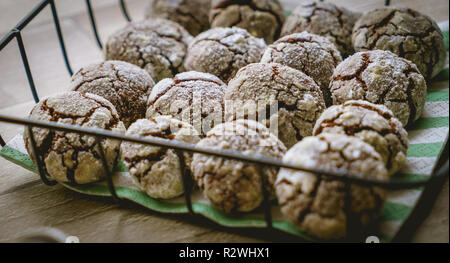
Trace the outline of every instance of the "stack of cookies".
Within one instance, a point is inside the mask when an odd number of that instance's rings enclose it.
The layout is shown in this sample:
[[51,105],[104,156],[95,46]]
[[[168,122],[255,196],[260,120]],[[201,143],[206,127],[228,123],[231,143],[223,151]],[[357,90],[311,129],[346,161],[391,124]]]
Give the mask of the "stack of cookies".
[[[104,61],[81,68],[74,76],[66,93],[45,99],[36,105],[30,114],[31,118],[109,130],[133,135],[179,141],[220,150],[230,150],[245,154],[281,159],[286,163],[333,172],[345,172],[365,178],[384,180],[394,176],[404,163],[408,147],[408,135],[404,127],[409,127],[420,117],[424,107],[428,82],[442,70],[446,56],[442,33],[433,20],[413,10],[387,7],[359,14],[333,4],[313,1],[302,3],[287,19],[279,0],[252,1],[216,0],[163,1],[151,0],[143,21],[133,21],[110,36],[104,47]],[[36,128],[32,131],[48,175],[58,181],[80,184],[95,182],[105,177],[100,155],[102,149],[112,170],[120,156],[137,186],[151,197],[167,199],[183,195],[183,176],[188,172],[212,205],[227,213],[251,212],[261,206],[265,192],[278,201],[282,212],[303,231],[323,239],[343,238],[351,231],[358,231],[376,222],[384,203],[385,191],[379,188],[345,183],[315,173],[272,167],[260,167],[254,164],[201,154],[180,153],[172,149],[104,139],[97,141],[94,137]],[[27,130],[24,139],[31,156],[30,138]],[[352,229],[348,229],[350,218]]]

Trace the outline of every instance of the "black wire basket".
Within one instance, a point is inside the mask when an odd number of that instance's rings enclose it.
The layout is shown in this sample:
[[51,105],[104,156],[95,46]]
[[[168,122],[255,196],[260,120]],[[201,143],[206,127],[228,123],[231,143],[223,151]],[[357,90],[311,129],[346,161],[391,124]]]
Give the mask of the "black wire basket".
[[[58,183],[48,178],[44,171],[42,158],[37,153],[35,140],[31,128],[37,127],[94,136],[99,140],[107,138],[173,149],[175,150],[185,171],[183,178],[185,191],[184,197],[189,213],[193,216],[202,216],[195,213],[192,207],[191,197],[192,183],[189,175],[184,166],[184,159],[183,152],[199,153],[243,161],[256,164],[261,168],[265,166],[271,166],[311,172],[320,176],[345,182],[368,186],[376,186],[391,190],[408,189],[419,187],[424,187],[424,191],[414,209],[395,236],[391,241],[407,241],[415,230],[430,212],[431,208],[430,204],[436,199],[440,189],[447,178],[449,169],[448,162],[448,140],[446,141],[444,149],[431,177],[425,180],[416,180],[412,182],[393,179],[387,180],[371,179],[355,174],[325,170],[319,168],[310,169],[296,165],[287,164],[277,159],[258,156],[250,156],[235,152],[200,147],[194,145],[155,138],[147,138],[125,135],[108,131],[77,126],[34,120],[26,118],[17,118],[0,114],[0,122],[24,125],[29,131],[33,153],[35,157],[40,177],[44,184],[51,186]],[[73,74],[66,48],[54,0],[43,0],[38,4],[4,37],[0,41],[0,53],[12,40],[16,39],[31,92],[35,102],[39,102],[38,94],[34,83],[25,48],[22,39],[21,32],[45,7],[50,6],[53,19],[63,58],[69,75]],[[265,212],[265,220],[268,231],[281,232],[279,230],[272,228],[272,219],[271,206],[262,173],[260,172],[264,197],[263,208]],[[115,201],[120,202],[121,200],[116,193],[112,178],[112,173],[109,169],[101,147],[99,147],[104,168],[106,172],[108,188]],[[90,22],[98,47],[102,49],[102,43],[98,34],[94,11],[89,0],[85,0],[86,7]],[[124,0],[118,0],[123,15],[127,21],[131,20]],[[344,241],[361,241],[360,237],[349,237]],[[0,134],[0,143],[3,148],[6,144]],[[391,1],[387,0],[384,5],[389,5]]]

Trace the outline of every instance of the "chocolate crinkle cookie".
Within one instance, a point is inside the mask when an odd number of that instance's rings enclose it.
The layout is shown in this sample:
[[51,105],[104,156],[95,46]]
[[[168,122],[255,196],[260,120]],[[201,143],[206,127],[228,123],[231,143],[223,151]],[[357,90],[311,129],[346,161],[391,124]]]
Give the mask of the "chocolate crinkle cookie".
[[188,53],[185,63],[186,70],[205,72],[212,74],[227,82],[234,76],[239,69],[251,63],[259,62],[266,46],[264,40],[251,36],[246,30],[235,27],[231,28],[214,28],[202,33],[195,38],[189,46]]
[[315,34],[328,37],[332,43],[334,43],[343,57],[350,55],[354,52],[351,41],[352,29],[360,14],[348,10],[342,7],[339,7],[331,3],[326,3],[314,1],[306,1],[296,8],[287,19],[283,27],[281,35],[284,36],[305,31]]
[[306,32],[296,33],[283,37],[267,47],[260,63],[279,63],[296,69],[301,71],[313,79],[320,86],[327,105],[331,105],[331,96],[329,90],[329,82],[335,68],[342,60],[340,53],[336,48],[327,38]]
[[411,124],[421,116],[425,102],[427,90],[426,81],[417,68],[413,63],[388,51],[378,50],[373,51],[359,52],[346,59],[336,67],[330,85],[330,89],[334,104],[341,104],[348,100],[365,100],[377,104],[383,104],[393,112],[394,116],[400,120],[404,127]]
[[[188,153],[183,153],[184,164],[181,165],[179,157],[174,149],[165,148],[128,142],[121,143],[121,156],[131,175],[137,185],[150,196],[154,198],[168,199],[176,197],[184,193],[183,178],[183,173],[191,168],[192,154]],[[126,134],[145,137],[153,137],[193,144],[197,143],[201,139],[195,134],[197,133],[191,125],[172,118],[169,116],[159,116],[154,118],[138,120],[129,127]]]
[[[45,172],[56,181],[80,184],[86,184],[103,179],[106,175],[101,157],[101,153],[95,137],[81,134],[37,128],[31,128],[37,147],[37,154],[43,162]],[[50,121],[65,124],[75,125],[90,128],[96,128],[116,132],[125,133],[125,128],[119,117],[114,106],[107,100],[94,94],[75,92],[71,91],[57,96],[44,99],[34,106],[29,117],[34,120]],[[108,139],[101,139],[100,143],[110,171],[115,167],[119,153],[120,141]],[[32,159],[36,163],[36,157],[33,153],[30,135],[26,128],[23,136],[27,150]]]
[[437,24],[431,18],[416,11],[406,8],[383,7],[364,14],[356,23],[354,28],[352,37],[353,45],[356,51],[362,51],[378,49],[384,50],[388,50],[415,63],[420,72],[429,80],[438,74],[443,68],[445,64],[446,54],[444,39],[443,34]]
[[383,160],[390,175],[392,175],[400,169],[406,158],[408,146],[408,134],[398,119],[394,117],[392,112],[383,105],[378,105],[362,100],[357,101],[348,101],[341,105],[336,105],[326,109],[317,121],[314,128],[313,135],[317,135],[323,133],[332,133],[345,134],[351,136],[356,136],[372,146],[379,153]]
[[321,90],[314,80],[298,70],[279,64],[273,63],[269,64],[255,63],[242,68],[230,82],[225,93],[225,101],[233,104],[227,108],[225,119],[228,121],[243,118],[257,120],[269,127],[272,132],[277,133],[279,139],[289,148],[306,136],[312,135],[313,128],[316,121],[325,108],[325,104]]
[[[322,239],[336,239],[345,237],[351,231],[356,234],[365,227],[376,221],[384,204],[385,196],[385,191],[375,187],[361,186],[327,178],[313,173],[292,170],[281,168],[276,183],[276,191],[281,210],[301,230],[309,234]],[[356,137],[339,134],[324,133],[320,135],[306,138],[294,146],[285,154],[283,161],[290,164],[312,169],[320,168],[335,171],[345,170],[356,175],[383,180],[387,178],[387,171],[380,156],[373,147]]]
[[186,55],[188,45],[192,40],[192,36],[180,25],[172,21],[160,18],[154,18],[142,21],[133,21],[129,23],[123,28],[117,31],[109,37],[104,47],[104,55],[106,60],[119,60],[128,62],[136,65],[148,71],[156,83],[165,78],[172,77],[178,73],[184,71],[183,62]]
[[[259,172],[262,172],[267,193],[272,197],[274,196],[274,190],[273,185],[276,179],[278,168],[274,167],[259,167],[257,165],[234,160],[196,153],[193,158],[192,169],[194,178],[208,200],[215,206],[227,213],[234,212],[249,212],[260,206],[264,198],[262,190],[261,179]],[[280,159],[286,150],[285,146],[272,134],[268,130],[264,125],[250,120],[238,120],[233,122],[229,122],[215,126],[197,145],[203,147],[208,147],[220,150],[227,150],[240,152],[247,155],[257,155]]]
[[211,6],[211,0],[151,0],[146,10],[145,17],[149,19],[156,17],[161,17],[178,23],[184,27],[189,33],[195,36],[210,28],[209,19],[209,14]]
[[123,121],[126,128],[138,119],[145,117],[147,99],[154,85],[154,81],[146,71],[130,63],[119,61],[107,61],[99,63],[92,64],[82,68],[72,76],[70,88],[73,91],[78,91],[82,93],[91,93],[101,96],[111,102],[115,107],[120,117],[120,120]]
[[170,115],[180,120],[190,124],[203,136],[215,125],[223,122],[224,102],[224,97],[226,86],[219,78],[210,74],[206,73],[190,71],[178,74],[172,79],[165,79],[159,82],[153,89],[149,97],[146,117],[149,118],[161,115]]
[[285,20],[285,15],[282,6],[278,0],[212,0],[212,6],[210,14],[211,27],[232,27],[234,26],[246,29],[251,34],[256,37],[265,39],[266,43],[271,43],[279,37],[282,26]]

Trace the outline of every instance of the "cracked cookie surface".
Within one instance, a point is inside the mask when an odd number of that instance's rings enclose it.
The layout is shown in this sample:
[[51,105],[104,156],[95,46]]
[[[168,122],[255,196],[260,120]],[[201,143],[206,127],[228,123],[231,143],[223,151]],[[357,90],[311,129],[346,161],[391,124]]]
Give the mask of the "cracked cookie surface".
[[263,63],[279,63],[301,71],[312,78],[321,88],[327,106],[331,104],[331,96],[329,90],[329,82],[335,68],[342,60],[340,53],[336,48],[334,44],[330,42],[327,38],[305,32],[300,33],[295,33],[281,38],[267,47],[260,62]]
[[384,7],[379,9],[374,10],[365,14],[356,22],[352,36],[353,45],[356,51],[362,51],[378,49],[384,50],[388,50],[414,63],[422,74],[429,80],[438,74],[443,68],[445,64],[446,54],[443,34],[434,20],[429,17],[411,9],[403,8]]
[[225,120],[228,121],[241,118],[245,118],[257,120],[271,129],[276,128],[278,133],[278,138],[289,148],[304,137],[311,136],[315,122],[325,108],[325,104],[321,90],[314,80],[303,73],[290,67],[275,63],[268,64],[258,63],[254,63],[242,68],[230,82],[225,93],[225,101],[234,103],[232,108],[228,107],[226,113]]
[[[83,184],[94,182],[102,179],[106,176],[99,150],[95,137],[41,128],[33,128],[32,132],[35,139],[38,155],[42,157],[45,172],[56,181]],[[29,118],[36,120],[50,121],[65,124],[69,124],[84,127],[101,129],[124,133],[125,128],[112,104],[102,97],[90,93],[84,94],[72,91],[41,100],[31,111]],[[102,139],[101,144],[109,169],[112,170],[116,164],[119,153],[120,140]],[[26,128],[23,137],[28,152],[32,159],[36,163],[35,157],[32,150],[30,135]]]
[[426,81],[414,64],[407,60],[396,55],[389,51],[377,50],[371,51],[359,52],[349,57],[337,66],[332,77],[330,85],[330,90],[334,104],[341,104],[348,100],[365,100],[377,104],[383,104],[394,113],[394,116],[400,120],[404,127],[411,124],[421,116],[425,102],[427,90]]
[[392,112],[383,105],[378,105],[365,101],[360,100],[358,101],[348,101],[341,105],[332,106],[326,109],[316,122],[313,133],[314,136],[323,133],[332,133],[345,134],[351,136],[355,136],[374,147],[383,159],[390,176],[400,169],[406,159],[407,150],[409,145],[407,133],[398,119],[394,117]]
[[209,18],[209,14],[211,6],[211,0],[151,0],[146,10],[145,17],[149,19],[156,17],[161,17],[178,23],[184,27],[191,35],[195,36],[210,28]]
[[185,58],[188,44],[192,41],[192,37],[183,27],[176,23],[166,19],[160,18],[154,18],[142,21],[133,21],[129,23],[123,28],[117,31],[109,37],[105,45],[104,50],[105,60],[119,60],[128,62],[136,65],[146,70],[151,75],[155,82],[158,82],[162,79],[172,77],[178,73],[184,71],[183,62]]
[[[375,221],[379,215],[384,203],[385,191],[375,187],[365,187],[325,178],[311,173],[281,168],[276,183],[276,191],[281,210],[299,229],[319,238],[326,239],[344,238],[349,231],[357,231]],[[283,161],[290,164],[302,166],[306,168],[319,168],[332,170],[343,169],[362,176],[383,179],[387,178],[387,171],[380,156],[373,147],[358,138],[341,134],[330,134],[325,133],[320,135],[306,138],[294,146],[285,154]]]
[[189,123],[203,136],[215,125],[223,122],[224,100],[226,85],[217,77],[207,73],[191,71],[178,74],[172,79],[165,79],[159,82],[153,89],[149,97],[147,108],[146,117],[149,118],[161,115],[170,115],[179,120]]
[[70,90],[74,91],[78,91],[82,93],[90,93],[98,95],[110,101],[115,107],[126,128],[138,119],[143,118],[145,115],[147,100],[153,86],[154,82],[150,75],[144,70],[132,64],[121,61],[107,61],[99,63],[92,64],[82,68],[72,76]]
[[[131,175],[137,185],[150,196],[154,198],[168,199],[176,197],[183,194],[184,190],[182,177],[184,172],[181,167],[179,157],[174,149],[169,149],[165,148],[134,143],[124,141],[121,145],[121,156]],[[159,116],[154,118],[138,120],[129,127],[126,134],[147,137],[155,137],[170,140],[176,140],[182,142],[194,144],[200,140],[192,126],[188,124],[172,118],[169,116]],[[185,167],[188,171],[191,166],[192,154],[188,153],[183,153],[185,163]]]
[[251,63],[259,62],[266,46],[264,40],[256,38],[250,35],[246,30],[235,27],[231,28],[214,28],[202,33],[195,38],[189,46],[188,53],[185,63],[185,67],[187,70],[204,72],[212,74],[227,82],[234,76],[239,69]]
[[[258,167],[257,165],[213,156],[195,153],[193,158],[192,167],[193,175],[199,187],[203,190],[204,194],[213,205],[228,213],[233,212],[249,212],[260,206],[263,200],[262,185]],[[201,140],[197,145],[203,147],[211,147],[215,149],[235,151],[248,155],[258,155],[281,159],[286,149],[282,142],[269,132],[265,126],[257,122],[249,120],[238,120],[233,122],[229,122],[215,126],[212,130],[208,132],[207,137]],[[273,197],[274,192],[273,185],[275,181],[278,169],[274,167],[261,167],[267,192]]]
[[326,3],[311,1],[306,1],[299,5],[287,19],[283,27],[281,35],[284,36],[304,31],[323,36],[328,37],[331,42],[335,44],[343,57],[350,55],[354,52],[353,50],[351,38],[354,24],[360,15],[341,7],[339,7],[331,3]]
[[263,38],[267,43],[271,43],[279,37],[282,26],[285,20],[285,15],[282,6],[278,0],[212,0],[212,6],[210,14],[211,27],[232,27],[234,26],[245,29],[252,35],[259,38]]

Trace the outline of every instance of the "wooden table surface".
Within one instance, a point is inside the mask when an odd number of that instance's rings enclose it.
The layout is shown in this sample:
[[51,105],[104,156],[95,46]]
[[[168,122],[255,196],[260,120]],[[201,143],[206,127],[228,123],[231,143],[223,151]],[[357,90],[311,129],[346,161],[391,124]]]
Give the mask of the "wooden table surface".
[[[45,186],[36,175],[0,157],[0,242],[9,242],[39,227],[54,227],[69,235],[78,236],[81,242],[250,242],[285,241],[277,236],[265,236],[257,231],[237,230],[228,230],[207,222],[195,220],[187,216],[159,214],[129,203],[116,204],[109,199],[85,196],[66,189],[59,185],[52,187]],[[65,91],[68,85],[69,77],[64,65],[49,10],[37,16],[37,21],[30,24],[23,32],[24,41],[36,86],[41,97]],[[56,0],[66,44],[72,66],[75,71],[85,64],[102,61],[102,54],[95,44],[83,1]],[[14,41],[0,53],[0,113],[23,117],[27,115],[34,104],[19,55],[17,46]],[[416,242],[449,242],[449,185],[447,180],[429,216],[414,234],[412,240]],[[126,23],[121,14],[116,0],[94,0],[93,2],[101,38],[105,39],[109,34]],[[0,5],[0,37],[16,24],[38,1],[32,0],[1,0]],[[418,0],[392,0],[393,5],[406,6],[416,9],[440,21],[448,20],[449,4],[447,0],[422,1]],[[336,3],[356,11],[362,11],[383,5],[384,0],[367,1],[361,0],[337,0]],[[143,0],[127,0],[132,17],[136,19],[142,18],[142,11],[147,1]],[[0,123],[0,134],[7,141],[23,129],[22,127]],[[284,8],[291,11],[301,0],[283,0]]]

